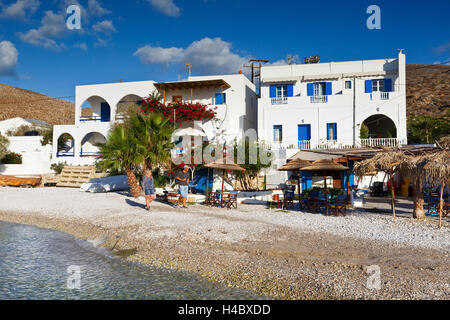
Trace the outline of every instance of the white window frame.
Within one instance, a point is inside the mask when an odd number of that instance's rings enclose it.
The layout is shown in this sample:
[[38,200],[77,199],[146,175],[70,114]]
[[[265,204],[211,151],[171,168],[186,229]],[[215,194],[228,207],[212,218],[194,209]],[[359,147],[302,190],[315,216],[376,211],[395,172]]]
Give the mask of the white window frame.
[[375,79],[373,80],[372,81],[372,91],[375,92],[385,92],[385,80],[383,79]]
[[284,98],[288,96],[287,92],[288,90],[288,85],[276,85],[276,97],[279,98]]

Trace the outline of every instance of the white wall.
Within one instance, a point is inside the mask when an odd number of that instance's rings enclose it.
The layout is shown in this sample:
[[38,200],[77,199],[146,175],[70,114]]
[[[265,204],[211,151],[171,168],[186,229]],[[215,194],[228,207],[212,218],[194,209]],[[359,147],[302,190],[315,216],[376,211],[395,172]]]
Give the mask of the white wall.
[[44,138],[40,136],[34,136],[30,137],[7,137],[10,141],[9,151],[21,154],[23,163],[20,165],[0,165],[0,174],[7,175],[35,175],[51,173],[52,172],[50,168],[51,163],[52,145],[41,146],[41,140]]

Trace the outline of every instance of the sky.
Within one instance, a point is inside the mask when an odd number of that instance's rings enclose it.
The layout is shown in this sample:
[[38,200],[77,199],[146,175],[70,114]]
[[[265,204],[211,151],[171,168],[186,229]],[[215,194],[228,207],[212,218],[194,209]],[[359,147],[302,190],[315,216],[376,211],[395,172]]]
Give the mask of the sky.
[[[251,58],[268,59],[273,64],[286,64],[288,55],[300,64],[306,56],[319,55],[322,62],[390,58],[396,58],[398,48],[405,49],[407,63],[430,64],[450,64],[450,1],[446,0],[382,0],[313,1],[293,0],[266,1],[262,0],[21,0],[0,0],[0,83],[6,84],[73,101],[76,85],[130,81],[174,81],[187,78],[185,63],[192,63],[192,75],[204,75],[237,73]],[[377,20],[371,20],[374,11],[366,12],[372,4],[380,9],[380,29],[368,29],[366,20],[376,24]],[[77,5],[80,10],[80,28],[76,28],[75,11],[66,12],[70,5]]]

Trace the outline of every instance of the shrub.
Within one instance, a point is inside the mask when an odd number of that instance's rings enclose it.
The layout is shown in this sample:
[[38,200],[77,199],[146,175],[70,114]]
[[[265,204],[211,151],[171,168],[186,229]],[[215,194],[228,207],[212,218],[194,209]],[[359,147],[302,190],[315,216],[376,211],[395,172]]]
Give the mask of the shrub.
[[0,159],[2,158],[9,152],[8,149],[10,143],[8,138],[0,134]]
[[55,164],[57,163],[52,164],[50,168],[57,174],[61,174],[62,171],[65,165],[67,165],[67,162],[62,163],[61,161],[60,163]]
[[22,164],[22,155],[17,153],[9,153],[5,155],[1,161],[2,164]]

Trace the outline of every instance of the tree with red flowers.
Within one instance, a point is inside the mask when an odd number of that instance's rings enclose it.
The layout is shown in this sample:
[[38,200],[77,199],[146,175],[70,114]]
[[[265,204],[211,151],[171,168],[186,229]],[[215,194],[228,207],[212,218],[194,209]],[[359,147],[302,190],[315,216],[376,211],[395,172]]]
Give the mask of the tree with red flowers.
[[177,102],[165,104],[161,102],[161,98],[159,94],[153,94],[141,101],[141,112],[147,115],[154,112],[161,113],[164,117],[169,119],[169,122],[174,123],[181,127],[183,124],[195,121],[206,121],[216,118],[216,112],[208,106],[200,103],[181,102]]

